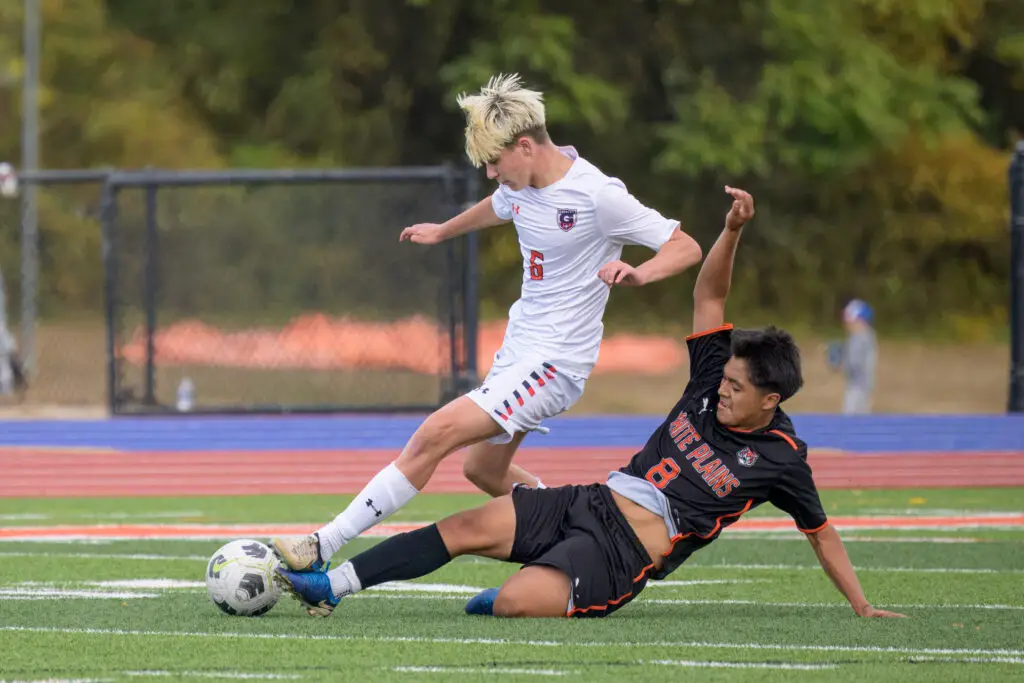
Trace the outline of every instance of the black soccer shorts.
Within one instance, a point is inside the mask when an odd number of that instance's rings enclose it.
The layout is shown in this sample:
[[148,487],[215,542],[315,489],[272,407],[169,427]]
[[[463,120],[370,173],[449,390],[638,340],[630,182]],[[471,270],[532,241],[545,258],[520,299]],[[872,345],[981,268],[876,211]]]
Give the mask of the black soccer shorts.
[[585,486],[568,486],[546,489],[516,488],[511,492],[516,516],[516,529],[510,560],[527,566],[536,565],[557,568],[569,577],[572,587],[566,615],[577,617],[604,617],[631,601],[646,586],[647,574],[652,568],[651,558],[618,508],[608,487],[602,483]]

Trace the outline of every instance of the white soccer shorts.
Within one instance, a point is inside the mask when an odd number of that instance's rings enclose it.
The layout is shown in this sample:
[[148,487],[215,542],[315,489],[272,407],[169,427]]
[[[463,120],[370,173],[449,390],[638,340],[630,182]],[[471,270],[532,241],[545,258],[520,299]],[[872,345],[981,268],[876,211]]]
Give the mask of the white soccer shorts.
[[545,419],[553,417],[567,410],[575,404],[583,394],[585,379],[571,375],[558,369],[558,363],[539,356],[517,358],[503,349],[496,352],[494,363],[480,387],[470,392],[466,395],[491,416],[507,433],[489,439],[490,443],[500,444],[510,442],[516,432],[547,431],[541,424]]

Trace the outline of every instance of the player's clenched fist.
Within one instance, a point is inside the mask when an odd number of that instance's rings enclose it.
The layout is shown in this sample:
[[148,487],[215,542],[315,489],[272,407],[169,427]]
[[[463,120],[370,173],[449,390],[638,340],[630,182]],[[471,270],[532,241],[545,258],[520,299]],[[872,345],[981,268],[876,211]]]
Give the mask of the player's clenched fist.
[[422,223],[404,228],[400,235],[400,241],[411,241],[418,244],[431,245],[437,244],[443,241],[445,237],[442,225],[431,223]]
[[753,198],[748,192],[726,185],[725,190],[734,200],[726,220],[726,227],[731,230],[738,230],[754,216],[754,205]]

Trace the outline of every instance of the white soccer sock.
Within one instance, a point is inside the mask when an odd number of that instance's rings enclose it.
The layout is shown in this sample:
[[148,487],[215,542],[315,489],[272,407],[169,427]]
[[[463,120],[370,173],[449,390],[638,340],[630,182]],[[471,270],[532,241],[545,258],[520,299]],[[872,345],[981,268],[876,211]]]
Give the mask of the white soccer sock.
[[382,521],[413,499],[419,491],[414,487],[395,465],[391,463],[374,477],[355,498],[343,512],[317,532],[320,540],[320,556],[324,562],[328,561],[343,545],[374,525]]
[[538,476],[536,479],[537,483],[536,488],[539,489],[543,489],[547,488],[540,479]]
[[338,567],[329,571],[328,574],[332,591],[335,597],[341,597],[359,592],[362,588],[360,581],[351,562],[346,562]]

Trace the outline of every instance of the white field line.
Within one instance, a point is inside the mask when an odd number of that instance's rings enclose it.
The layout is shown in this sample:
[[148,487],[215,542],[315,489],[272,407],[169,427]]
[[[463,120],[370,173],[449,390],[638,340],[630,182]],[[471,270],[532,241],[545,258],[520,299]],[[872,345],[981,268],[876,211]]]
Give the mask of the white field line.
[[961,664],[966,663],[971,664],[980,663],[1019,664],[1024,664],[1024,658],[1010,657],[966,657],[960,658],[942,657],[916,656],[914,657],[908,657],[906,661],[911,663],[928,662],[951,663]]
[[453,595],[475,595],[485,588],[462,585],[404,582],[392,582],[379,585],[366,590],[378,592],[406,592]]
[[810,671],[836,669],[838,665],[832,664],[811,664],[789,663],[757,662],[733,662],[690,660],[652,660],[638,663],[644,664],[665,665],[692,668],[718,668],[741,669],[773,669]]
[[154,598],[162,597],[161,593],[150,593],[131,591],[115,591],[81,590],[37,587],[39,588],[26,587],[22,588],[0,588],[0,595],[3,599],[22,600],[64,599],[69,598],[92,599],[131,599]]
[[683,641],[574,641],[439,637],[273,633],[108,629],[0,625],[0,632],[46,633],[64,635],[84,635],[134,637],[171,637],[212,639],[217,638],[241,640],[282,640],[344,642],[377,642],[501,646],[544,647],[560,648],[569,647],[649,648],[689,648],[739,650],[867,653],[924,656],[939,656],[1024,657],[1024,649],[918,648],[845,645],[820,645],[797,643],[782,643]]
[[252,680],[293,680],[302,678],[302,676],[294,674],[258,673],[223,671],[178,671],[156,670],[138,670],[136,671],[123,671],[123,675],[131,677],[191,677],[221,679]]
[[136,590],[161,590],[205,588],[205,582],[174,579],[156,578],[154,579],[140,579],[110,580],[81,582],[85,586],[102,588]]
[[90,559],[94,558],[99,559],[149,560],[162,561],[199,561],[204,562],[208,561],[209,557],[198,555],[168,555],[128,553],[124,554],[112,553],[62,553],[40,552],[15,552],[0,552],[0,557],[36,557]]
[[578,671],[545,669],[486,667],[457,667],[435,666],[395,666],[390,670],[401,673],[427,673],[450,674],[468,674],[477,676],[487,674],[498,675],[560,676],[578,674]]

